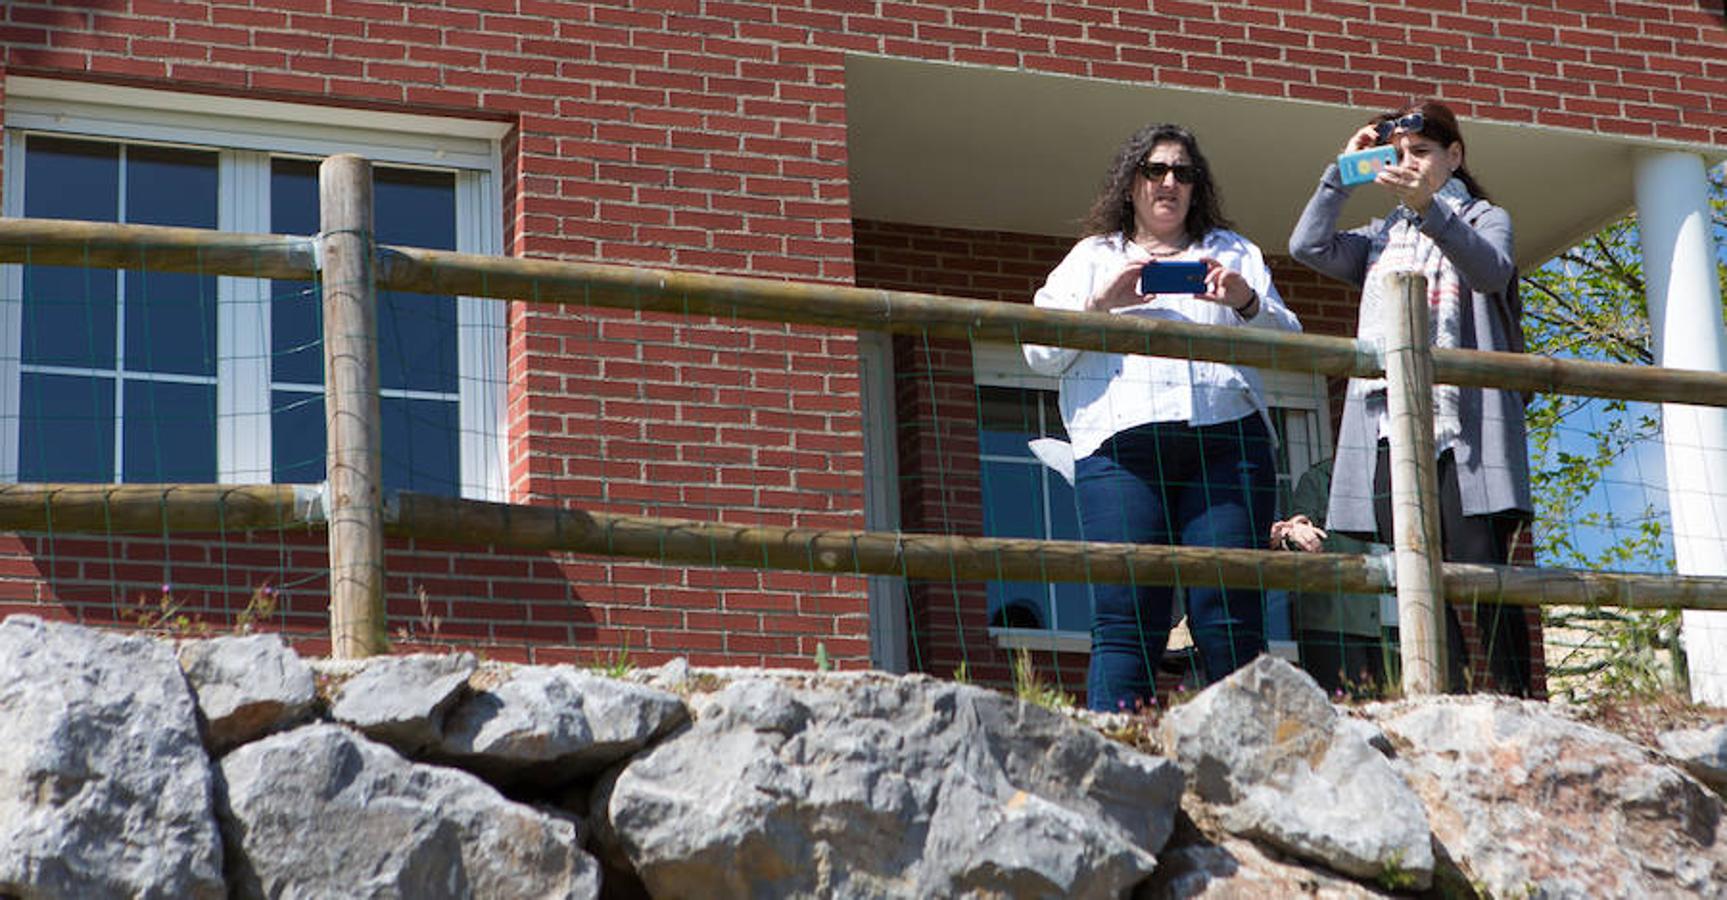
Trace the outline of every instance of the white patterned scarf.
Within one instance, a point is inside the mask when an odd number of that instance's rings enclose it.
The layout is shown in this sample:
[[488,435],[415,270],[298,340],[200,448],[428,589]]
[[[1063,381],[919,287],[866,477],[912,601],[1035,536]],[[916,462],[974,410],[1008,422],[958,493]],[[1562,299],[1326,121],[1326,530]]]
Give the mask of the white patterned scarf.
[[[1460,345],[1462,316],[1461,281],[1454,265],[1447,259],[1435,243],[1420,231],[1414,213],[1400,204],[1388,218],[1375,236],[1368,258],[1357,333],[1358,339],[1370,341],[1383,350],[1390,295],[1386,275],[1395,271],[1426,275],[1430,316],[1429,339],[1432,347],[1455,348]],[[1461,431],[1458,387],[1435,384],[1433,390],[1434,423],[1436,450],[1440,453],[1454,444]],[[1351,380],[1348,395],[1366,400],[1368,413],[1383,424],[1385,420],[1387,382],[1382,378]],[[1443,203],[1456,216],[1472,197],[1461,181],[1452,177],[1434,194],[1433,203]]]

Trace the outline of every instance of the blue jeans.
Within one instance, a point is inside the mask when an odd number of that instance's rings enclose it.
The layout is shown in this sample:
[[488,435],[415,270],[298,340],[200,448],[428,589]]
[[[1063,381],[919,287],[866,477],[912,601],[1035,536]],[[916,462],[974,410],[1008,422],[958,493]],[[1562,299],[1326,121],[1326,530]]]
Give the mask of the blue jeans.
[[[1195,427],[1182,422],[1150,423],[1115,434],[1093,454],[1076,462],[1076,488],[1083,539],[1093,541],[1247,548],[1263,547],[1274,514],[1276,483],[1271,438],[1261,417],[1256,414],[1231,422]],[[1155,672],[1168,640],[1173,594],[1172,586],[1093,585],[1095,609],[1087,693],[1093,710],[1130,709],[1153,700]],[[1217,681],[1265,650],[1263,591],[1184,583],[1187,617],[1208,681]]]

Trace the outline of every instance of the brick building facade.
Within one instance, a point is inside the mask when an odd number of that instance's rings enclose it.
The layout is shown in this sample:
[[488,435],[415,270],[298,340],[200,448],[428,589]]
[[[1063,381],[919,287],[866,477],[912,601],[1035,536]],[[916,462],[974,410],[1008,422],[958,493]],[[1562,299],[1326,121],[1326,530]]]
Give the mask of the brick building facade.
[[[1520,260],[1530,266],[1629,207],[1629,189],[1607,161],[1648,146],[1715,154],[1727,148],[1727,28],[1719,1],[1507,3],[1454,0],[1415,7],[1322,0],[887,3],[867,1],[602,3],[509,0],[391,3],[327,0],[10,2],[0,9],[0,92],[8,215],[28,214],[30,142],[67,139],[219,149],[218,171],[348,148],[347,140],[397,149],[404,171],[433,171],[471,149],[472,170],[451,177],[485,227],[465,245],[512,254],[1024,301],[1065,249],[1114,142],[1143,121],[1200,109],[1199,130],[1244,233],[1277,255],[1300,201],[1351,122],[1420,94],[1447,98],[1503,168],[1480,172],[1520,221]],[[885,346],[854,332],[517,304],[462,340],[496,343],[494,368],[462,372],[501,395],[481,430],[503,450],[492,463],[459,445],[460,491],[475,497],[744,524],[978,532],[983,526],[973,349],[903,336]],[[819,646],[840,666],[903,665],[946,675],[963,661],[986,679],[1006,674],[981,585],[869,586],[868,579],[687,567],[401,542],[389,552],[391,628],[481,645],[493,657],[593,661],[625,649],[640,664],[687,654],[695,664],[811,665]],[[322,546],[317,536],[268,534],[205,543],[175,535],[9,537],[0,564],[0,610],[110,621],[168,585],[189,610],[219,619],[262,584],[282,589],[282,625],[316,652],[325,620]],[[1282,258],[1276,282],[1310,332],[1352,333],[1353,297]],[[1082,140],[1055,141],[1037,115],[1068,97],[1137,98]],[[924,127],[918,110],[975,79],[1016,116]],[[20,462],[30,413],[15,396],[7,417],[11,478],[37,481]],[[1027,198],[971,196],[944,165],[960,165]],[[1525,182],[1577,172],[1613,183],[1607,191]],[[403,395],[450,397],[451,417],[470,415],[468,387]],[[281,469],[286,421],[276,421],[277,441],[254,467]],[[217,474],[249,471],[218,436]],[[0,374],[16,382],[38,374],[27,356]],[[1061,213],[1031,210],[1047,181]],[[888,378],[888,395],[869,398],[871,370]],[[459,153],[439,142],[459,131]],[[1314,422],[1332,424],[1322,399]]]

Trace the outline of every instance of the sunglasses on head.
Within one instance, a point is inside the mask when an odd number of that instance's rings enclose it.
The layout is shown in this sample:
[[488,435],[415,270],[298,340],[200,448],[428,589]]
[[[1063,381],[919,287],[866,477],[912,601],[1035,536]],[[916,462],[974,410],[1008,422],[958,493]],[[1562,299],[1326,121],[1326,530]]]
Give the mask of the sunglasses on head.
[[1419,112],[1413,112],[1399,117],[1386,119],[1378,123],[1376,127],[1377,140],[1381,143],[1385,143],[1397,132],[1401,131],[1413,133],[1420,133],[1426,124],[1423,114]]
[[1190,185],[1195,184],[1198,178],[1199,170],[1197,166],[1192,164],[1170,164],[1162,162],[1140,162],[1137,167],[1137,171],[1153,183],[1161,183],[1167,174],[1173,173],[1179,183]]

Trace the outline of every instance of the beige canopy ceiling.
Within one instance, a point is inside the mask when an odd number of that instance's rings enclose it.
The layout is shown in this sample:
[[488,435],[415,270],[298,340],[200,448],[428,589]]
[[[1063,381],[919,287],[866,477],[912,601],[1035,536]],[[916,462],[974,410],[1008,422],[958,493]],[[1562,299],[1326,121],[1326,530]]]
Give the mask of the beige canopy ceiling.
[[[854,216],[873,220],[1072,236],[1120,140],[1152,120],[1179,122],[1194,130],[1214,168],[1228,213],[1241,231],[1270,253],[1284,253],[1288,234],[1325,164],[1371,111],[1331,105],[935,63],[857,56],[847,60],[848,148]],[[1632,161],[1637,148],[1692,149],[1718,162],[1722,151],[1543,128],[1465,120],[1463,125],[1471,170],[1514,218],[1519,264],[1528,270],[1633,208]],[[1345,224],[1359,224],[1391,207],[1388,193],[1368,185],[1357,191],[1345,213]]]

